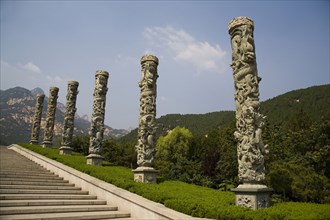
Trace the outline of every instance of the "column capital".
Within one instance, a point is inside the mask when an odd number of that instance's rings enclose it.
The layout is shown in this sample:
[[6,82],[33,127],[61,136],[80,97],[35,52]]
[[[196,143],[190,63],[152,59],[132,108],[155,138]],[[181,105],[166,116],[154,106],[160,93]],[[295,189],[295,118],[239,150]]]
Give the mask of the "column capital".
[[59,91],[59,88],[57,87],[50,87],[50,91]]
[[237,17],[231,20],[228,25],[228,29],[229,33],[235,28],[242,25],[248,25],[254,27],[254,21],[251,19],[247,17],[241,16],[239,17]]
[[69,82],[68,80],[68,85],[77,85],[78,87],[79,83],[80,82],[71,80]]
[[42,93],[38,93],[36,96],[37,100],[38,98],[42,98],[42,100],[45,96],[46,95]]
[[153,55],[145,55],[143,56],[142,56],[141,60],[141,64],[147,61],[152,61],[156,63],[158,66],[159,61],[157,57]]
[[97,70],[95,74],[96,77],[100,75],[103,76],[105,76],[107,79],[109,77],[109,73],[107,71],[101,70]]

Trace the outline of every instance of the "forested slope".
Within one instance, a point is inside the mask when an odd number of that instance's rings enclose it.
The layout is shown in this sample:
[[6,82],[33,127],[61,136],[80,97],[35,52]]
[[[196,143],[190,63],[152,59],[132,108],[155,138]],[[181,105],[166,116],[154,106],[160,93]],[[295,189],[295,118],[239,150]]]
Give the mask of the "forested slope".
[[[330,84],[326,85],[315,86],[307,88],[291,91],[268,100],[261,102],[261,112],[267,117],[267,121],[272,124],[279,124],[287,125],[292,117],[301,110],[307,113],[311,118],[311,120],[315,120],[330,119]],[[166,134],[170,130],[178,126],[187,128],[192,132],[194,136],[201,136],[206,134],[214,128],[221,128],[226,126],[231,122],[235,120],[235,111],[220,111],[218,112],[214,112],[203,114],[168,114],[157,119],[157,136]],[[125,141],[132,141],[137,140],[137,129],[135,129],[121,139]]]
[[[267,116],[262,134],[263,142],[268,145],[269,153],[264,157],[266,170],[266,184],[274,189],[274,201],[294,201],[324,203],[330,203],[330,92],[330,85],[323,85],[289,92],[261,103],[261,112]],[[218,189],[227,190],[238,185],[237,173],[238,169],[237,154],[237,141],[234,137],[235,125],[235,111],[216,112],[200,115],[185,115],[173,114],[160,117],[157,121],[158,126],[155,162],[155,168],[160,171],[158,180],[177,180]],[[120,140],[106,139],[104,143],[103,154],[106,160],[116,165],[122,165],[134,169],[136,165],[136,154],[134,148],[136,141],[137,129]],[[88,154],[88,136],[75,138],[73,148],[78,151]]]
[[287,125],[290,120],[298,111],[302,110],[310,116],[311,120],[316,121],[330,118],[330,83],[325,85],[315,86],[304,89],[301,89],[288,92],[284,94],[268,100],[261,103],[261,110],[263,114],[267,116],[268,121],[273,124],[280,124]]

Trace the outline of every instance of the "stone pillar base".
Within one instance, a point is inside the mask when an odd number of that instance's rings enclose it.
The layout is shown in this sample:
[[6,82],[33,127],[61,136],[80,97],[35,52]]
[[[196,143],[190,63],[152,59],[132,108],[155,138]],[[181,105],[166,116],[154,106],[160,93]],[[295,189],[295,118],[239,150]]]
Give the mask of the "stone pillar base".
[[39,144],[38,140],[30,140],[30,144],[37,145]]
[[270,206],[270,195],[273,190],[273,189],[267,187],[267,186],[259,184],[242,184],[237,187],[237,188],[230,190],[235,193],[235,202],[236,206],[240,206],[250,208],[254,210],[256,210],[262,208],[266,208]]
[[42,143],[42,147],[45,148],[52,147],[53,143],[50,141],[45,141]]
[[70,155],[72,152],[72,148],[68,146],[62,146],[58,149],[60,150],[60,155]]
[[135,182],[150,183],[157,183],[157,179],[156,178],[158,171],[151,167],[138,167],[137,169],[133,170],[134,176],[134,180]]
[[86,157],[87,159],[87,164],[89,165],[93,165],[102,166],[103,160],[105,158],[100,155],[96,154],[90,154]]

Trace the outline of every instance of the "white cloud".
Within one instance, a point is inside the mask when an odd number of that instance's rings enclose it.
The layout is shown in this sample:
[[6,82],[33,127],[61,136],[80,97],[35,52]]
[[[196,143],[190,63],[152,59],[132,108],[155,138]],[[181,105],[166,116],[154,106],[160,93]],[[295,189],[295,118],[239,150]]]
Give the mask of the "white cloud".
[[[183,30],[178,30],[170,26],[165,27],[148,27],[144,30],[143,34],[153,48],[169,48],[174,55],[174,60],[187,62],[191,64],[201,72],[205,71],[223,73],[228,65],[225,59],[227,53],[218,45],[212,45],[206,41],[198,41],[192,36],[188,33]],[[148,49],[149,52],[153,50]]]
[[160,99],[160,101],[164,101],[164,102],[168,101],[168,98],[164,96],[161,96]]
[[28,64],[22,65],[22,67],[23,69],[31,71],[37,73],[41,73],[41,71],[39,67],[31,62],[26,63]]
[[58,76],[51,76],[47,75],[46,77],[48,81],[55,83],[64,81],[64,79],[62,77]]

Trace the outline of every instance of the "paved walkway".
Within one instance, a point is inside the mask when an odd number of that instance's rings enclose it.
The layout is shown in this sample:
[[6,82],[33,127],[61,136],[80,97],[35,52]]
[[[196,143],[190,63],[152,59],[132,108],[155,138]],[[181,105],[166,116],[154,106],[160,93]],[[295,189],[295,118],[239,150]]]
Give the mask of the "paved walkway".
[[105,200],[97,200],[96,196],[91,195],[86,191],[82,191],[81,188],[77,187],[60,177],[52,173],[21,155],[1,145],[0,150],[0,220],[35,219],[125,219],[130,219],[130,214],[119,211],[117,207],[109,206]]

